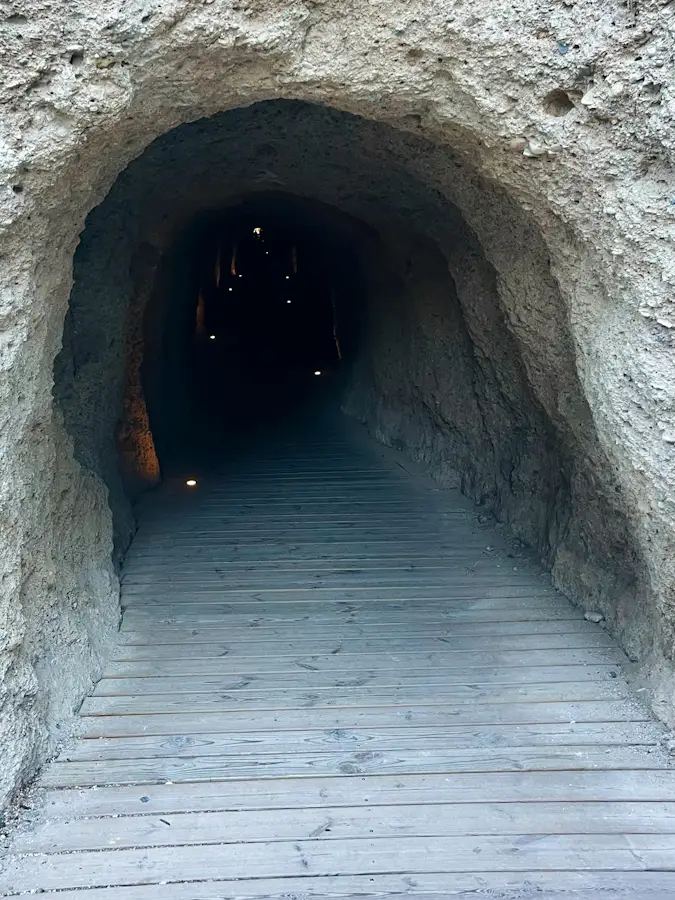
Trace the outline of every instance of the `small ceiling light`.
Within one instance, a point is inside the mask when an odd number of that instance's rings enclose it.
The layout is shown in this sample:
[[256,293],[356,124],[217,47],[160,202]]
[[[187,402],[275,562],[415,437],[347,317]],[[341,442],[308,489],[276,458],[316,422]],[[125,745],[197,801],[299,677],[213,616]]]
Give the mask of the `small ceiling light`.
[[292,301],[290,299],[286,301],[287,304],[291,304]]
[[185,484],[189,487],[193,487],[197,486],[197,481],[194,479],[188,479]]
[[228,288],[229,292],[232,292],[233,290],[233,288],[231,287]]
[[253,234],[260,236],[262,232],[262,228],[259,226],[257,226],[253,228]]
[[287,275],[285,276],[286,280],[288,280],[291,278],[289,277],[291,276]]
[[212,334],[208,336],[210,340],[214,340],[216,339],[216,335],[215,334]]
[[320,370],[315,370],[313,374],[316,376],[320,376],[322,374]]
[[244,276],[241,274],[240,273],[238,277],[241,278]]

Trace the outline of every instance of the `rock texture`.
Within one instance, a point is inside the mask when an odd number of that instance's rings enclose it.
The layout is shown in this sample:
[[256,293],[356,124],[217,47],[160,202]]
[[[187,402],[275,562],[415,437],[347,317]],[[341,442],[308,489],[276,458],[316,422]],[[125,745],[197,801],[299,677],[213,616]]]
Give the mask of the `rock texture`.
[[561,586],[586,607],[600,613],[644,672],[658,713],[673,718],[675,618],[675,347],[673,231],[675,226],[673,22],[669,1],[530,0],[434,3],[237,0],[128,1],[0,2],[2,305],[0,408],[0,665],[3,723],[0,796],[5,797],[54,749],[61,725],[91,683],[118,617],[111,508],[120,549],[134,526],[117,461],[116,432],[127,450],[126,486],[144,464],[149,481],[158,475],[138,390],[139,323],[156,263],[203,207],[230,204],[252,190],[274,190],[320,201],[365,224],[357,240],[369,287],[368,332],[347,403],[385,440],[399,443],[494,510],[541,552]]

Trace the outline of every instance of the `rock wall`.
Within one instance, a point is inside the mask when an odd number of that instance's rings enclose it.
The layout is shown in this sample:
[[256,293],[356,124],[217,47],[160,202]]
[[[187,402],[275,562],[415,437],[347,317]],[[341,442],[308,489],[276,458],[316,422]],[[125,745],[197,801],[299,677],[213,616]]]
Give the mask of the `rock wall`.
[[[124,491],[125,498],[132,502],[160,481],[161,476],[154,438],[150,424],[142,376],[143,367],[148,348],[146,342],[146,310],[156,286],[159,255],[154,247],[142,244],[135,253],[130,263],[132,280],[125,327],[125,361],[122,405],[118,412],[114,441],[117,465]],[[120,553],[124,553],[130,534],[122,532],[119,539]]]
[[[2,338],[0,345],[0,562],[0,699],[3,721],[0,796],[5,797],[54,749],[61,725],[91,683],[117,619],[111,505],[119,543],[134,529],[115,458],[115,432],[124,400],[128,311],[142,306],[132,262],[142,244],[161,254],[180,226],[199,210],[251,190],[280,190],[328,203],[368,225],[379,237],[364,240],[363,258],[372,278],[372,318],[390,329],[370,358],[364,357],[350,402],[386,440],[401,441],[445,478],[455,477],[537,545],[565,590],[604,612],[612,629],[641,664],[660,715],[673,717],[675,376],[672,236],[675,221],[673,31],[667,0],[628,4],[587,0],[401,3],[387,0],[377,4],[256,0],[169,0],[161,5],[77,0],[68,6],[19,0],[0,4],[0,102]],[[396,319],[382,316],[377,298],[389,295],[399,311]],[[385,247],[396,248],[393,266],[375,263]],[[385,359],[396,360],[403,378],[394,379]],[[412,269],[402,271],[395,259],[404,250]],[[90,211],[74,267],[73,254]]]

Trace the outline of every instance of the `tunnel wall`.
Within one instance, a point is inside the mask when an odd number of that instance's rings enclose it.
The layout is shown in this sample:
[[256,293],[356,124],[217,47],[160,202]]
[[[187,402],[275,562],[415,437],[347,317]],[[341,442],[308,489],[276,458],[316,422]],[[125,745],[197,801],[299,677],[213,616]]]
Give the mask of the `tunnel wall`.
[[554,429],[526,378],[517,343],[510,331],[500,304],[494,273],[466,235],[455,235],[451,247],[452,262],[428,239],[398,234],[384,240],[377,268],[371,267],[368,333],[346,404],[347,411],[364,421],[381,440],[406,450],[426,464],[438,479],[473,497],[539,551],[544,560],[551,564],[553,551],[559,542],[558,519],[569,520],[568,462],[558,444]]
[[[131,285],[125,328],[124,370],[121,409],[119,409],[114,437],[118,471],[125,499],[132,502],[160,481],[161,475],[155,440],[150,425],[146,395],[143,384],[143,368],[154,349],[147,335],[152,335],[156,339],[161,333],[161,322],[147,321],[152,310],[151,301],[156,291],[160,289],[158,274],[160,256],[152,245],[141,244],[134,253],[130,263]],[[124,530],[124,513],[120,512],[122,526],[118,531],[118,553],[122,555],[131,536],[131,529]]]
[[[443,256],[438,246],[399,234],[384,241],[377,264],[372,259],[367,352],[358,363],[345,408],[370,427],[377,438],[408,452],[424,464],[440,482],[458,487],[534,549],[552,571],[557,585],[586,610],[603,611],[631,659],[638,660],[648,655],[653,635],[649,609],[647,572],[620,498],[620,487],[600,446],[568,351],[566,330],[553,313],[539,317],[538,327],[526,326],[532,343],[527,347],[509,308],[509,296],[517,296],[516,316],[522,316],[528,300],[527,272],[534,305],[559,300],[534,234],[524,235],[516,245],[529,248],[501,270],[502,285],[469,231],[446,235]],[[508,233],[513,236],[518,221],[508,221]],[[538,272],[539,280],[532,283],[531,272]]]
[[[655,707],[665,718],[673,711],[674,582],[673,501],[674,392],[672,228],[674,223],[672,29],[657,0],[634,4],[499,2],[482,11],[475,5],[388,3],[384,6],[254,1],[229,8],[188,0],[171,0],[146,12],[131,4],[123,10],[89,1],[85,11],[26,7],[1,13],[3,65],[2,317],[0,404],[0,482],[4,519],[0,530],[3,736],[0,795],[6,798],[57,745],[59,727],[92,681],[118,617],[110,503],[133,529],[109,454],[124,393],[124,328],[132,298],[130,259],[142,241],[161,252],[171,210],[178,219],[230,193],[228,184],[214,191],[213,160],[228,159],[228,175],[249,188],[274,188],[309,194],[383,227],[395,211],[402,225],[432,240],[447,260],[467,331],[477,345],[457,266],[453,272],[451,242],[429,225],[434,197],[451,220],[457,211],[482,248],[532,396],[550,422],[568,490],[566,536],[549,555],[562,585],[601,606],[614,632],[636,645]],[[104,228],[117,238],[93,253],[101,282],[88,288],[106,329],[97,328],[96,353],[83,362],[72,342],[79,322],[63,325],[70,289],[73,254],[87,214],[101,202],[117,176],[154,138],[181,123],[271,98],[307,99],[379,121],[359,135],[335,125],[325,144],[294,142],[295,160],[284,165],[284,133],[243,123],[222,133],[232,151],[190,160],[194,180],[152,178]],[[363,383],[361,407],[386,440],[401,440],[440,469],[451,468],[378,402]],[[522,249],[536,235],[539,264],[517,273],[511,229],[515,221]],[[516,524],[518,504],[495,482],[490,501]],[[152,166],[170,174],[181,140],[163,145]],[[536,530],[563,536],[555,516],[538,514]],[[331,190],[339,176],[364,165],[359,181]],[[89,402],[68,410],[68,379]],[[377,210],[394,185],[399,196],[385,216]],[[594,560],[613,563],[606,577],[592,573]],[[477,495],[486,493],[479,473],[473,475]],[[549,447],[543,432],[530,445]],[[550,100],[568,91],[569,105]]]

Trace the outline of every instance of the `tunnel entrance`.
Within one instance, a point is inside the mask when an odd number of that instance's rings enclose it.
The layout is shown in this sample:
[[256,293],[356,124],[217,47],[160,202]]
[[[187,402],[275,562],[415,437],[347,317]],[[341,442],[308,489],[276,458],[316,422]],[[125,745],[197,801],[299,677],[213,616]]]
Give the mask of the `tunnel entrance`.
[[[148,408],[148,422],[161,470],[165,476],[205,462],[209,454],[226,452],[249,434],[335,403],[338,390],[356,357],[364,307],[364,278],[355,243],[356,224],[324,206],[278,192],[262,192],[221,210],[199,215],[175,238],[160,266],[144,327],[146,358],[142,372],[143,392]],[[163,319],[163,328],[156,329],[157,319]]]
[[579,378],[566,308],[554,278],[544,237],[528,216],[499,186],[480,177],[463,155],[413,134],[326,107],[296,101],[267,101],[178,127],[157,139],[119,177],[104,202],[90,214],[74,262],[74,278],[61,355],[56,359],[54,394],[79,463],[105,482],[113,518],[116,559],[121,560],[135,529],[132,502],[200,447],[237,434],[236,417],[264,424],[288,414],[293,399],[329,383],[343,411],[365,423],[374,435],[419,459],[444,484],[458,486],[534,548],[570,595],[612,617],[630,651],[640,657],[647,632],[635,622],[644,613],[645,572],[612,468],[601,446]]
[[301,387],[313,391],[311,371],[329,372],[344,412],[364,422],[379,439],[407,450],[445,484],[459,486],[537,551],[572,597],[605,610],[637,657],[643,652],[647,632],[635,622],[644,613],[645,572],[612,467],[600,444],[579,378],[566,308],[554,278],[544,237],[528,216],[499,186],[480,177],[462,154],[413,134],[326,107],[296,101],[267,101],[178,127],[157,139],[119,177],[104,202],[90,214],[74,263],[74,280],[61,353],[56,361],[54,394],[79,463],[106,483],[119,561],[135,529],[131,503],[190,447],[233,433],[234,414],[268,422]]
[[[601,615],[634,659],[672,658],[672,626],[664,615],[658,570],[645,564],[646,531],[635,525],[645,517],[617,462],[611,437],[595,424],[603,388],[594,374],[594,328],[610,328],[611,304],[599,288],[587,258],[551,214],[545,224],[501,185],[477,168],[476,142],[459,128],[423,129],[419,115],[397,116],[386,122],[300,100],[266,100],[177,126],[156,138],[125,167],[86,220],[73,261],[71,290],[51,387],[44,375],[35,434],[49,433],[49,441],[20,451],[46,485],[21,541],[32,549],[21,562],[20,608],[31,610],[22,625],[18,687],[12,721],[18,749],[9,779],[13,783],[55,744],[58,725],[85,694],[119,619],[118,573],[136,529],[134,503],[215,440],[233,441],[247,416],[264,428],[302,408],[318,392],[378,438],[418,461],[442,484],[459,488],[537,553],[560,587],[577,602]],[[51,329],[48,346],[56,348],[61,323],[53,310],[35,329]],[[570,297],[589,307],[580,331]],[[268,267],[261,237],[271,250]]]

